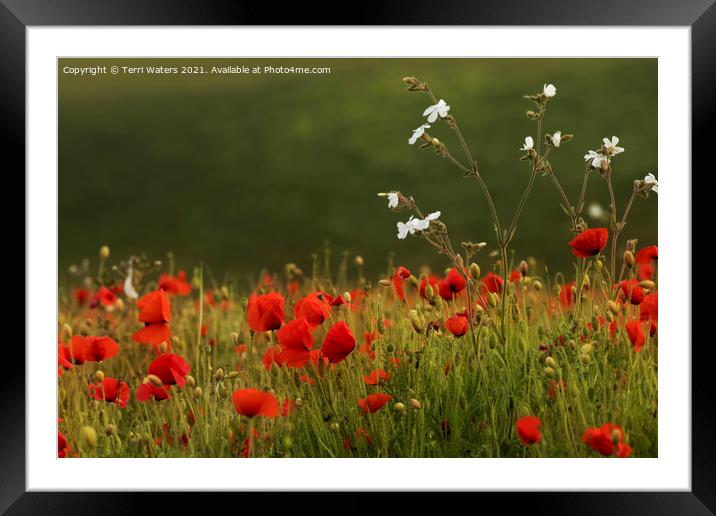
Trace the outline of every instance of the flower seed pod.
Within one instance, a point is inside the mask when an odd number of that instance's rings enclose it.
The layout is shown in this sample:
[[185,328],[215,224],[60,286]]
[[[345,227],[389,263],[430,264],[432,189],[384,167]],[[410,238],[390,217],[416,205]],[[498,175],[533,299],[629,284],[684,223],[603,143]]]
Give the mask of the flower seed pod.
[[550,378],[554,378],[556,374],[555,370],[551,367],[545,367],[544,372],[545,375]]
[[364,265],[364,260],[362,256],[358,255],[354,258],[354,262],[356,266],[361,267]]
[[556,369],[557,367],[556,363],[553,357],[549,356],[545,359],[545,365],[553,369]]
[[469,271],[472,278],[476,279],[480,277],[481,271],[479,265],[474,262],[470,264]]
[[635,259],[634,254],[630,251],[626,251],[623,256],[624,262],[626,266],[630,269],[634,267],[635,263]]
[[397,402],[399,403],[395,403],[394,407],[393,407],[396,412],[403,412],[405,409],[405,405],[401,402]]
[[385,348],[386,352],[391,353],[393,353],[395,350],[395,345],[391,342],[392,343],[388,343]]
[[86,449],[95,449],[97,444],[97,436],[96,432],[93,427],[87,426],[83,426],[80,430],[80,442],[82,447]]
[[410,404],[412,408],[418,410],[422,408],[422,406],[421,402],[416,399],[410,399]]
[[100,248],[99,256],[103,259],[107,259],[110,255],[110,248],[106,245],[105,245]]

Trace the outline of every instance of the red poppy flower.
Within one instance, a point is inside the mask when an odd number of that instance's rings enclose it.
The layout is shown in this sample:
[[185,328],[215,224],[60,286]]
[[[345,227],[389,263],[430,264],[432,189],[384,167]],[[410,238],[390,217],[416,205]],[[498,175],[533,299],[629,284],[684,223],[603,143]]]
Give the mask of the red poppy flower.
[[455,267],[452,267],[445,278],[438,284],[439,296],[445,300],[453,300],[466,286],[466,280],[459,273]]
[[259,438],[259,434],[256,428],[252,428],[251,436],[247,436],[244,441],[243,447],[240,455],[244,458],[248,458],[250,455],[251,447],[251,443],[252,439],[255,443]]
[[363,414],[372,413],[376,412],[380,409],[392,399],[392,396],[384,393],[369,394],[366,398],[361,398],[358,402]]
[[522,278],[522,274],[520,270],[518,269],[513,269],[510,274],[509,280],[513,283],[518,283],[520,282]]
[[125,408],[130,397],[130,390],[127,382],[121,382],[115,378],[105,378],[101,383],[94,384],[90,383],[88,387],[88,392],[90,397],[96,400],[116,403],[121,408]]
[[328,300],[323,297],[322,293],[313,292],[298,300],[294,308],[294,317],[297,319],[304,319],[313,327],[320,326],[329,316]]
[[520,439],[523,444],[528,445],[536,443],[541,440],[541,433],[540,428],[542,425],[540,418],[535,416],[525,416],[518,419],[516,425],[518,434]]
[[275,346],[268,349],[265,353],[262,358],[262,362],[266,370],[270,370],[272,365],[272,364],[276,363],[279,368],[282,364],[282,360],[281,358],[282,352],[280,346]]
[[391,374],[387,372],[382,369],[378,369],[371,371],[369,375],[363,376],[363,380],[365,384],[372,385],[377,385],[382,384],[386,382],[391,378]]
[[[356,430],[354,434],[356,440],[362,440],[369,446],[373,444],[373,441],[369,433],[366,429],[361,427]],[[351,447],[351,441],[349,436],[346,436],[344,440],[344,448],[350,451]]]
[[284,320],[284,299],[282,295],[276,292],[261,295],[253,294],[249,297],[248,304],[248,320],[250,328],[255,332],[262,332],[271,331],[279,328]]
[[283,325],[276,334],[277,338],[283,349],[297,349],[306,350],[311,349],[313,342],[311,332],[311,328],[305,319],[296,319]]
[[65,345],[60,341],[58,341],[58,375],[62,376],[64,369],[71,369],[74,367],[71,361],[71,355],[69,346]]
[[328,359],[332,363],[338,363],[344,360],[354,349],[356,345],[356,341],[354,336],[347,324],[343,321],[339,321],[330,328],[326,335],[322,348],[322,355]]
[[432,276],[424,277],[421,281],[419,288],[419,293],[422,298],[427,300],[426,291],[427,286],[430,285],[435,293],[439,293],[439,287],[440,281],[438,277]]
[[140,385],[135,392],[135,400],[142,402],[147,401],[151,396],[157,401],[165,400],[170,398],[169,390],[169,386],[156,386],[149,382]]
[[632,451],[631,446],[624,444],[624,432],[622,428],[617,425],[607,423],[598,428],[588,428],[582,436],[582,441],[603,456],[612,456],[616,450],[618,457],[629,457]]
[[576,300],[576,291],[571,290],[574,286],[576,289],[576,282],[572,281],[567,283],[560,289],[559,294],[559,302],[563,309],[567,309],[571,308],[574,304]]
[[639,286],[639,282],[634,279],[623,281],[619,284],[620,286],[622,295],[633,305],[639,305],[643,301],[644,297],[644,290]]
[[643,326],[641,321],[637,320],[629,320],[625,325],[625,329],[627,333],[633,347],[636,352],[640,352],[645,342],[645,335]]
[[58,430],[58,458],[66,458],[72,451],[71,447],[70,447],[66,438],[63,433]]
[[100,287],[93,297],[90,306],[95,307],[99,305],[106,307],[110,307],[114,305],[117,301],[117,297],[115,293],[111,290],[104,286],[100,286]]
[[78,307],[84,306],[90,298],[90,293],[87,289],[83,288],[77,288],[73,290],[72,295]]
[[636,253],[635,258],[635,262],[639,264],[649,263],[652,261],[658,260],[658,247],[654,245],[643,248]]
[[241,389],[233,392],[232,397],[233,404],[237,413],[249,417],[253,417],[257,415],[273,418],[278,415],[278,400],[273,394],[253,389]]
[[164,353],[156,358],[150,365],[147,372],[156,376],[162,381],[164,385],[173,385],[184,386],[186,382],[186,377],[190,371],[191,367],[183,358],[178,355],[168,353]]
[[295,401],[287,398],[282,401],[281,407],[281,417],[287,417],[295,412]]
[[401,301],[405,302],[404,288],[404,280],[410,277],[411,273],[409,270],[402,266],[401,266],[396,269],[394,276],[393,281],[396,291],[398,297]]
[[652,336],[656,333],[658,317],[658,290],[645,296],[639,307],[640,309],[640,320],[643,322],[648,322],[650,326],[650,335]]
[[489,272],[481,282],[483,288],[489,292],[497,294],[501,293],[503,286],[503,280],[500,276],[493,273],[494,272]]
[[602,251],[606,245],[608,238],[608,228],[591,228],[575,236],[574,239],[569,242],[569,244],[573,249],[573,254],[578,257],[585,258],[593,256]]
[[567,383],[563,380],[558,381],[556,380],[550,380],[549,382],[547,394],[550,399],[556,399],[557,392],[560,391],[564,392],[567,388]]
[[183,271],[179,271],[177,277],[166,274],[162,274],[159,279],[158,284],[158,288],[164,290],[169,294],[181,296],[186,296],[190,294],[192,287],[190,283],[186,281],[186,273]]
[[649,263],[641,263],[643,264],[638,264],[637,269],[637,276],[639,280],[651,280],[654,275],[656,270],[653,264]]
[[465,335],[468,331],[469,327],[468,318],[460,313],[449,318],[445,322],[445,326],[454,336],[459,337]]
[[135,342],[146,344],[151,344],[156,346],[165,341],[169,341],[171,334],[170,328],[168,324],[171,318],[171,306],[168,298],[163,290],[160,289],[149,293],[144,296],[137,301],[137,305],[140,311],[138,319],[141,322],[145,323],[145,327],[134,334],[132,338]]
[[119,351],[119,344],[109,337],[83,336],[77,335],[72,337],[70,344],[70,352],[73,359],[74,363],[79,364],[86,362],[99,362],[114,357]]

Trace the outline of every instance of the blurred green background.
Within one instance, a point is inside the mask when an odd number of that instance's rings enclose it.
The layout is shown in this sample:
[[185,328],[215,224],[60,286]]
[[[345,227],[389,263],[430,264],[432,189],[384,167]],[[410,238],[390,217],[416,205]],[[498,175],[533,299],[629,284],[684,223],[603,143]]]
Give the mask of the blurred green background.
[[[492,192],[505,226],[509,221],[530,175],[530,165],[519,161],[524,136],[535,134],[536,126],[524,114],[534,106],[521,96],[539,92],[546,81],[557,85],[557,95],[549,104],[544,129],[576,135],[549,157],[569,196],[576,202],[581,184],[585,151],[598,148],[604,136],[618,135],[626,151],[615,160],[615,185],[618,207],[623,210],[635,179],[657,170],[657,59],[59,59],[59,257],[61,274],[84,257],[96,257],[100,245],[109,244],[116,259],[144,252],[151,258],[164,259],[168,250],[174,252],[178,266],[189,269],[202,262],[209,265],[214,275],[255,273],[263,267],[277,270],[290,260],[309,270],[311,253],[320,253],[327,239],[336,254],[344,250],[364,256],[369,274],[384,270],[391,250],[397,263],[416,269],[425,263],[441,270],[448,263],[419,238],[396,239],[396,222],[408,216],[390,211],[376,193],[395,189],[414,196],[423,211],[441,210],[456,247],[464,240],[495,242],[487,205],[475,180],[465,180],[447,160],[407,143],[413,129],[423,123],[422,111],[431,103],[425,93],[406,93],[401,77],[418,76],[450,105]],[[568,220],[559,207],[557,194],[548,178],[538,177],[513,243],[517,259],[534,255],[554,269],[567,270],[572,261]],[[328,75],[102,75],[78,77],[61,72],[67,66],[149,66],[316,66],[332,68]],[[657,243],[657,200],[653,198],[636,201],[623,238],[638,238],[643,245]],[[593,174],[586,199],[608,208],[606,183]],[[436,124],[430,132],[461,157],[456,139],[446,124]],[[591,226],[607,225],[584,215]]]

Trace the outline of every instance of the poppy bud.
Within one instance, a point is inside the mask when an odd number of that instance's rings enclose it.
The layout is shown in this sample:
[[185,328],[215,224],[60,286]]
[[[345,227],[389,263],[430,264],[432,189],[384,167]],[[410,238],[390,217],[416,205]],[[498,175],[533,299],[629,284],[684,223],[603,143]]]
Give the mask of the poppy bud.
[[532,284],[533,287],[535,291],[540,291],[542,288],[542,284],[539,280],[535,280]]
[[522,260],[519,265],[519,269],[522,275],[525,276],[528,274],[529,268],[529,267],[526,261]]
[[626,251],[623,257],[625,265],[630,269],[634,267],[635,263],[635,259],[634,254],[630,251]]
[[195,380],[193,376],[189,375],[188,375],[185,377],[186,383],[189,387],[194,387],[195,385]]
[[194,389],[194,394],[195,398],[201,398],[203,394],[201,387],[196,387],[195,391]]
[[590,286],[590,278],[588,274],[585,274],[583,278],[583,286],[588,289]]
[[611,438],[614,445],[618,445],[620,442],[622,438],[621,432],[619,430],[615,429],[613,429],[611,434]]
[[161,353],[166,353],[168,350],[168,343],[167,341],[163,341],[159,344],[158,348]]
[[73,334],[71,326],[65,323],[63,326],[63,335],[65,340],[68,341],[72,338]]
[[80,441],[83,448],[92,449],[96,448],[97,442],[97,435],[95,430],[91,427],[87,426],[83,426],[80,430]]
[[555,370],[551,367],[547,367],[544,369],[544,373],[547,377],[554,378],[556,373],[555,374]]
[[493,333],[492,333],[488,342],[488,343],[490,349],[495,349],[497,345],[498,339],[497,335]]
[[354,258],[354,262],[356,266],[361,267],[364,265],[364,260],[362,256],[358,255]]
[[231,332],[230,334],[231,340],[232,342],[235,346],[239,344],[239,337],[238,333],[234,332]]
[[592,356],[588,354],[582,354],[580,358],[582,364],[589,364],[592,360]]
[[332,422],[329,426],[329,427],[331,431],[336,433],[340,430],[340,426],[338,422]]
[[106,245],[105,245],[100,248],[99,256],[103,259],[107,259],[110,255],[110,248]]
[[496,294],[491,292],[488,292],[488,302],[489,306],[493,308],[497,307],[498,303],[498,298]]
[[615,315],[617,315],[618,314],[620,310],[618,305],[613,301],[609,300],[611,301],[608,301],[607,305],[610,311]]
[[143,383],[151,383],[157,387],[161,387],[163,384],[162,380],[154,374],[150,374],[144,379]]
[[428,284],[425,289],[425,293],[426,297],[429,301],[433,301],[433,300],[435,296],[434,290],[430,284]]
[[113,424],[110,424],[105,427],[105,434],[108,436],[114,435],[117,431],[117,426]]
[[291,449],[292,445],[292,438],[289,436],[284,436],[282,439],[282,443],[283,447],[287,450]]
[[343,297],[346,303],[351,303],[352,299],[352,298],[351,294],[347,291],[343,293]]
[[585,343],[581,348],[581,353],[586,355],[590,354],[593,350],[593,347],[591,343]]
[[478,264],[473,262],[470,266],[469,271],[470,269],[470,275],[474,278],[479,278],[481,273],[481,272],[480,268]]
[[232,371],[228,373],[227,378],[230,380],[235,378],[239,376],[240,374],[240,372],[236,371]]
[[297,409],[300,409],[303,405],[304,404],[302,398],[296,398],[294,405]]
[[415,287],[419,287],[419,282],[417,278],[413,275],[410,275],[408,279],[411,284]]
[[414,329],[417,333],[422,333],[423,329],[422,324],[420,318],[415,310],[410,310],[410,317],[411,323]]
[[97,372],[96,370],[95,377],[96,381],[102,383],[105,377],[104,373],[100,370],[98,370]]
[[422,408],[422,406],[421,402],[416,399],[410,399],[410,403],[412,408],[418,410]]
[[639,283],[639,287],[650,290],[654,290],[656,288],[656,284],[653,281],[649,280],[644,280]]
[[395,351],[395,347],[393,343],[388,343],[385,348],[388,353],[392,353]]
[[389,280],[385,279],[381,279],[380,281],[379,279],[379,284],[384,287],[389,287],[391,286],[391,282]]
[[551,368],[555,369],[557,368],[555,360],[550,356],[548,356],[545,360],[545,365]]
[[378,332],[382,335],[384,335],[385,331],[385,329],[384,322],[382,318],[379,318],[377,321],[377,326]]
[[216,381],[218,382],[224,379],[224,372],[222,368],[218,368],[215,372],[215,374],[214,376]]
[[405,410],[405,406],[403,403],[399,402],[398,402],[393,407],[396,412],[402,412]]

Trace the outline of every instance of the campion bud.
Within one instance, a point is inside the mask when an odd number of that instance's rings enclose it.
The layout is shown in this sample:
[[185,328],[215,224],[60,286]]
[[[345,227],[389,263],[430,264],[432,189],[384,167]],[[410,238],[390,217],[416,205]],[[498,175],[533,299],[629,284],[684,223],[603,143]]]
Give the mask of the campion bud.
[[527,117],[534,120],[535,119],[539,118],[539,114],[531,110],[527,110],[526,113]]
[[361,267],[364,265],[364,260],[362,256],[358,255],[354,258],[354,262],[356,266]]
[[639,282],[639,286],[642,288],[650,290],[654,290],[656,288],[656,284],[653,281],[649,280],[646,280]]
[[390,287],[391,285],[391,284],[390,280],[385,279],[381,279],[380,281],[379,279],[379,284],[384,287]]
[[550,378],[554,378],[556,373],[554,369],[550,367],[546,367],[544,370],[544,374],[548,377]]
[[439,148],[442,144],[439,140],[438,138],[432,138],[431,143],[431,144],[437,148]]
[[479,265],[474,262],[470,265],[469,269],[470,275],[475,279],[480,277],[481,271]]
[[393,407],[396,412],[402,412],[405,410],[405,406],[402,402],[398,402]]
[[227,374],[227,378],[230,380],[235,378],[239,376],[240,374],[240,372],[236,371],[232,371]]
[[155,386],[160,387],[164,384],[163,383],[161,379],[155,375],[151,374],[147,375],[143,382],[144,383],[151,383]]
[[545,360],[545,365],[553,369],[555,369],[557,368],[555,360],[550,356],[548,356]]
[[634,254],[630,251],[626,251],[623,257],[625,265],[630,269],[634,267],[635,263],[635,259]]
[[105,433],[108,437],[109,436],[116,434],[117,430],[117,426],[113,424],[110,424],[105,427]]
[[163,341],[159,344],[158,348],[161,353],[166,353],[168,349],[168,343],[167,341]]
[[224,377],[224,372],[222,368],[218,368],[215,372],[215,374],[214,376],[216,381],[222,381]]
[[100,370],[98,370],[97,372],[96,370],[95,377],[96,381],[102,383],[105,377],[104,373]]
[[107,259],[110,255],[110,248],[106,245],[105,245],[100,248],[99,256],[103,259]]
[[195,385],[195,380],[193,376],[189,375],[188,375],[185,377],[186,383],[188,386],[193,388]]
[[591,343],[586,343],[580,348],[582,354],[589,354],[593,351],[593,347]]
[[412,408],[418,410],[422,408],[422,406],[421,402],[416,399],[410,399],[410,404]]
[[83,426],[80,430],[80,442],[82,447],[88,449],[95,449],[97,444],[97,436],[96,432],[93,427],[87,426]]
[[203,389],[202,391],[201,387],[196,387],[194,391],[194,397],[198,399],[199,398],[201,398],[203,394]]
[[532,284],[533,287],[535,291],[540,291],[542,288],[542,284],[539,280],[535,280]]
[[609,308],[610,312],[616,315],[618,314],[620,310],[618,304],[613,301],[609,300],[607,304],[608,308]]

